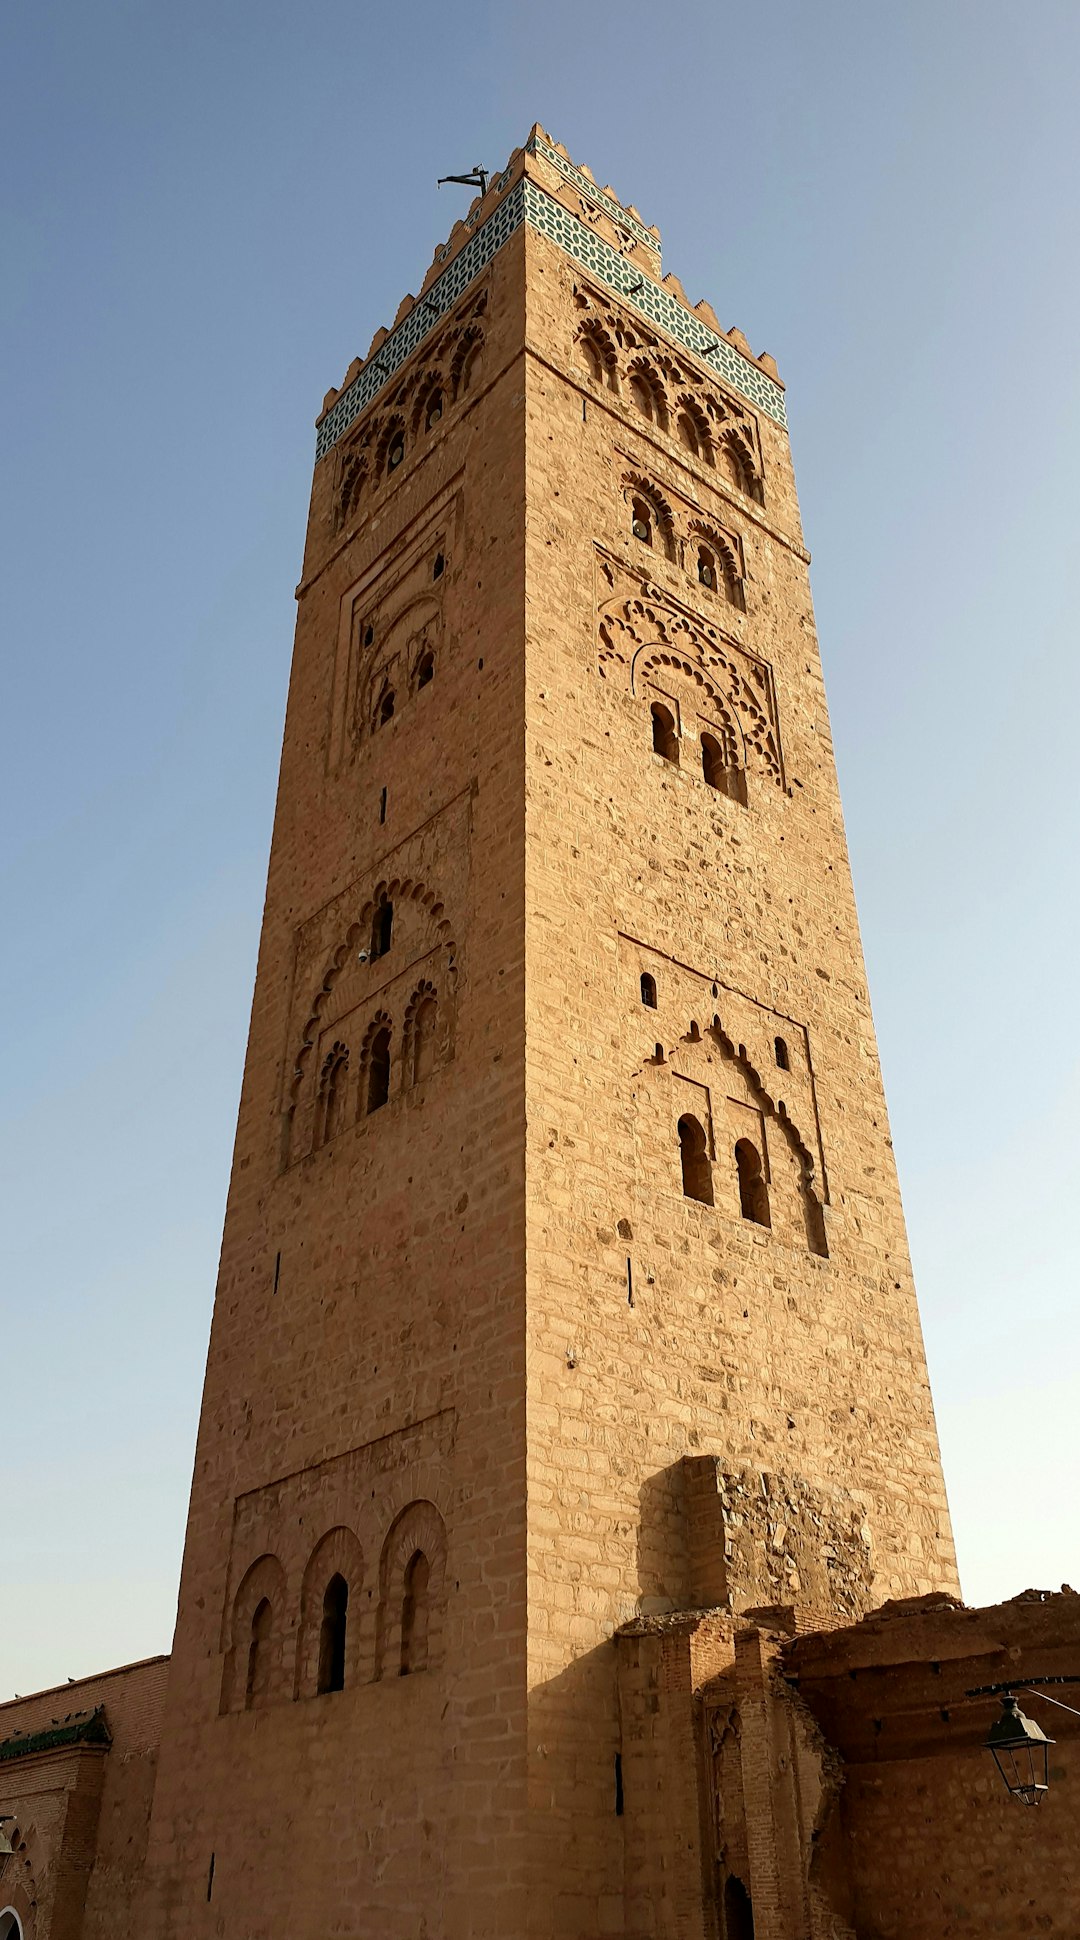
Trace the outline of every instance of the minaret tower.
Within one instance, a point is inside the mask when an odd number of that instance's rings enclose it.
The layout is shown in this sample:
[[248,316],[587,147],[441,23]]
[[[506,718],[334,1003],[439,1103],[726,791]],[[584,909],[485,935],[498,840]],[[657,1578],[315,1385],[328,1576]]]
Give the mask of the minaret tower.
[[853,898],[777,368],[661,271],[660,236],[536,127],[324,407],[317,452],[261,946],[194,1477],[144,1908],[146,1939],[451,1940],[668,1932],[635,1898],[622,1804],[615,1632],[632,1620],[789,1607],[826,1621],[956,1582],[938,1450]]

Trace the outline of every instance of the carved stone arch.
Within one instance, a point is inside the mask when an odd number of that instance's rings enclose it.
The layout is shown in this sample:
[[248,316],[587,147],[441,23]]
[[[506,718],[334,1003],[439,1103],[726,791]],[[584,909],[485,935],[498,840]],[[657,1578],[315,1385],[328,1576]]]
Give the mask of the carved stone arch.
[[336,527],[339,531],[356,515],[360,508],[369,483],[370,471],[369,457],[366,448],[355,447],[344,451],[341,456],[335,518]]
[[352,1528],[340,1524],[326,1533],[316,1544],[305,1568],[301,1586],[294,1694],[298,1697],[314,1696],[318,1691],[320,1642],[325,1592],[333,1577],[341,1576],[349,1589],[345,1652],[345,1686],[371,1679],[370,1639],[365,1636],[361,1598],[365,1575],[365,1561],[362,1547]]
[[411,428],[414,439],[423,435],[429,428],[427,420],[436,397],[441,400],[441,407],[444,412],[449,400],[447,382],[441,368],[428,366],[416,384],[411,417]]
[[452,400],[458,401],[468,389],[485,341],[483,330],[477,322],[471,320],[461,332],[454,348],[450,369],[450,384]]
[[759,504],[764,504],[763,486],[756,457],[748,440],[739,425],[729,422],[717,436],[717,467],[727,473],[731,482],[747,497]]
[[575,343],[580,352],[584,353],[594,379],[615,393],[619,391],[618,372],[618,355],[611,337],[598,318],[589,317],[580,325],[575,335]]
[[382,480],[387,474],[390,464],[390,452],[399,441],[405,447],[407,436],[407,427],[404,411],[395,411],[387,417],[383,425],[376,444],[373,471],[376,481]]
[[444,1521],[434,1503],[427,1498],[411,1502],[396,1516],[385,1539],[380,1560],[376,1676],[385,1677],[402,1672],[403,1618],[407,1618],[407,1574],[415,1556],[422,1555],[427,1560],[426,1664],[413,1668],[434,1668],[441,1664],[446,1580],[447,1539]]
[[416,665],[423,651],[429,651],[436,659],[440,650],[443,626],[442,587],[437,584],[415,594],[392,613],[380,615],[372,645],[358,654],[353,711],[353,733],[357,740],[376,732],[383,723],[382,710],[386,692],[394,693],[394,713],[412,690]]
[[407,1088],[422,1081],[430,1072],[452,1055],[451,1036],[452,1019],[449,1004],[440,1003],[438,988],[430,978],[424,978],[416,986],[407,1005],[403,1028],[403,1084]]
[[688,390],[682,390],[676,398],[674,409],[675,428],[681,442],[690,447],[680,428],[680,420],[685,418],[693,430],[695,445],[694,453],[705,464],[712,467],[715,462],[712,433],[708,418],[698,398]]
[[657,485],[639,473],[627,472],[622,478],[622,495],[633,522],[635,500],[643,500],[650,509],[659,551],[672,562],[676,557],[676,530],[674,514],[670,503]]
[[725,1056],[740,1068],[765,1117],[779,1126],[797,1167],[809,1250],[824,1258],[828,1256],[824,1211],[827,1195],[826,1189],[818,1184],[814,1157],[783,1103],[776,1099],[750,1058],[744,1045],[729,1037],[718,1014],[711,1019],[710,1034]]
[[627,368],[627,383],[631,399],[649,420],[656,423],[659,429],[666,432],[669,427],[670,417],[666,386],[655,363],[645,355],[638,354],[632,357]]
[[718,528],[698,519],[690,522],[689,535],[695,547],[704,546],[715,555],[719,570],[716,590],[740,611],[745,611],[745,599],[742,563],[736,543]]
[[308,1121],[315,1088],[311,1076],[312,1054],[320,1038],[328,1008],[344,972],[356,964],[361,951],[368,952],[375,909],[384,898],[394,903],[396,911],[410,905],[424,914],[430,924],[432,943],[441,953],[445,966],[446,995],[452,1002],[457,980],[456,949],[450,924],[438,893],[418,878],[393,878],[380,879],[330,956],[311,1003],[286,1085],[282,1155],[285,1166],[306,1149],[302,1134],[304,1121]]
[[323,1060],[319,1076],[314,1143],[319,1146],[332,1139],[350,1122],[353,1115],[348,1109],[349,1071],[350,1055],[347,1043],[337,1038]]
[[681,675],[693,683],[701,710],[706,712],[724,736],[730,765],[744,770],[747,764],[747,746],[746,737],[738,711],[730,696],[696,662],[672,649],[655,646],[640,648],[632,669],[635,682],[647,686],[655,669],[663,668]]
[[259,1702],[271,1703],[280,1695],[286,1642],[287,1582],[281,1561],[269,1551],[255,1560],[246,1571],[235,1594],[228,1620],[220,1708],[222,1712],[244,1709],[248,1700],[247,1684],[253,1623],[262,1605],[268,1602],[271,1614],[267,1651],[265,1688],[258,1693]]

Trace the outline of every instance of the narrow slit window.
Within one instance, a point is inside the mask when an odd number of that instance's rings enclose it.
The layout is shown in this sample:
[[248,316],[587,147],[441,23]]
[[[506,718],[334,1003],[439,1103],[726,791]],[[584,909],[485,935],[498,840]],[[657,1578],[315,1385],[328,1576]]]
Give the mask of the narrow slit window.
[[373,961],[389,953],[392,940],[394,911],[392,902],[384,899],[376,908],[373,920],[370,954]]
[[371,1041],[368,1058],[366,1113],[370,1114],[386,1104],[389,1094],[391,1062],[390,1049],[390,1028],[383,1025],[375,1034]]
[[400,1674],[405,1675],[426,1669],[428,1656],[430,1564],[424,1553],[418,1550],[413,1555],[405,1571],[402,1605]]
[[775,1061],[778,1068],[784,1071],[790,1071],[790,1060],[787,1042],[780,1036],[776,1036],[774,1044]]
[[642,543],[651,546],[653,541],[653,526],[651,508],[643,498],[635,498],[632,503],[632,535]]
[[317,1688],[319,1694],[343,1690],[345,1682],[347,1614],[349,1595],[347,1581],[339,1574],[335,1574],[327,1586],[324,1596],[320,1634]]
[[395,712],[395,694],[393,689],[388,689],[383,695],[379,705],[378,720],[378,726],[386,725],[393,717]]
[[657,984],[654,976],[647,972],[642,972],[640,979],[640,995],[642,1004],[653,1009],[657,1008]]
[[418,691],[430,684],[434,675],[434,656],[432,652],[428,651],[422,655],[417,667],[416,684]]
[[248,1654],[245,1694],[245,1708],[255,1708],[265,1702],[269,1687],[270,1675],[270,1656],[272,1632],[272,1608],[268,1599],[262,1598],[252,1615]]

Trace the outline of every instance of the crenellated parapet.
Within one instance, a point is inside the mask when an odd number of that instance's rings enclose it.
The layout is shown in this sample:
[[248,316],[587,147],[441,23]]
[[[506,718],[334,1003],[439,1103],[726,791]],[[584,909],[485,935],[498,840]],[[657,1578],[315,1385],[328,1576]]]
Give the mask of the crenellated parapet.
[[610,187],[599,188],[588,168],[578,164],[536,124],[527,140],[436,250],[418,297],[404,296],[391,327],[377,329],[365,359],[351,363],[340,390],[328,391],[317,427],[316,458],[323,457],[447,314],[523,223],[548,239],[684,349],[699,359],[705,370],[786,427],[784,391],[773,359],[766,352],[755,357],[740,330],[723,331],[710,303],[691,304],[678,277],[663,273],[660,231],[646,226],[634,206],[621,204]]

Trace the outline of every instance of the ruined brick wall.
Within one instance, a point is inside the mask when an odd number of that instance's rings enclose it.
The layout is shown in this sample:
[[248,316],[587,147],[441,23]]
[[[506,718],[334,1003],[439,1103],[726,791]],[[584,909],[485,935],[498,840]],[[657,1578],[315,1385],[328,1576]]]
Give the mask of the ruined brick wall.
[[[920,1758],[849,1771],[843,1791],[843,1821],[853,1893],[854,1928],[860,1940],[984,1940],[987,1935],[1020,1936],[1035,1933],[1070,1940],[1080,1931],[1080,1842],[1077,1838],[1076,1800],[1080,1777],[1080,1753],[1075,1740],[1055,1747],[1053,1781],[1042,1805],[1028,1810],[1008,1797],[986,1751],[974,1749],[953,1757]],[[1053,1730],[1053,1721],[1043,1713],[1041,1721]]]
[[[139,1940],[204,1931],[257,1940],[275,1933],[502,1935],[519,1929],[521,1790],[524,1757],[523,678],[522,241],[513,238],[405,372],[316,467],[261,946],[196,1461],[166,1731]],[[324,1605],[336,1578],[348,1587],[342,1687],[322,1690]]]
[[10,1904],[20,1916],[27,1940],[105,1940],[134,1931],[133,1910],[145,1856],[169,1660],[160,1657],[0,1705],[0,1742],[62,1726],[68,1717],[103,1709],[111,1745],[76,1743],[0,1761],[0,1813],[11,1818],[5,1828],[15,1851],[0,1863],[0,1910]]
[[[715,1452],[728,1470],[800,1476],[821,1499],[840,1489],[869,1555],[869,1598],[955,1583],[955,1569],[924,1357],[863,968],[787,435],[726,390],[543,236],[527,235],[527,994],[530,1683],[533,1797],[551,1837],[536,1859],[535,1930],[591,1935],[622,1874],[622,1829],[612,1810],[610,1776],[619,1727],[604,1639],[634,1612],[679,1608],[692,1598],[681,1458]],[[696,1122],[700,1195],[684,1192],[679,1120]],[[735,1154],[751,1146],[760,1176],[746,1179],[747,1215]],[[652,709],[674,741],[655,752]]]

